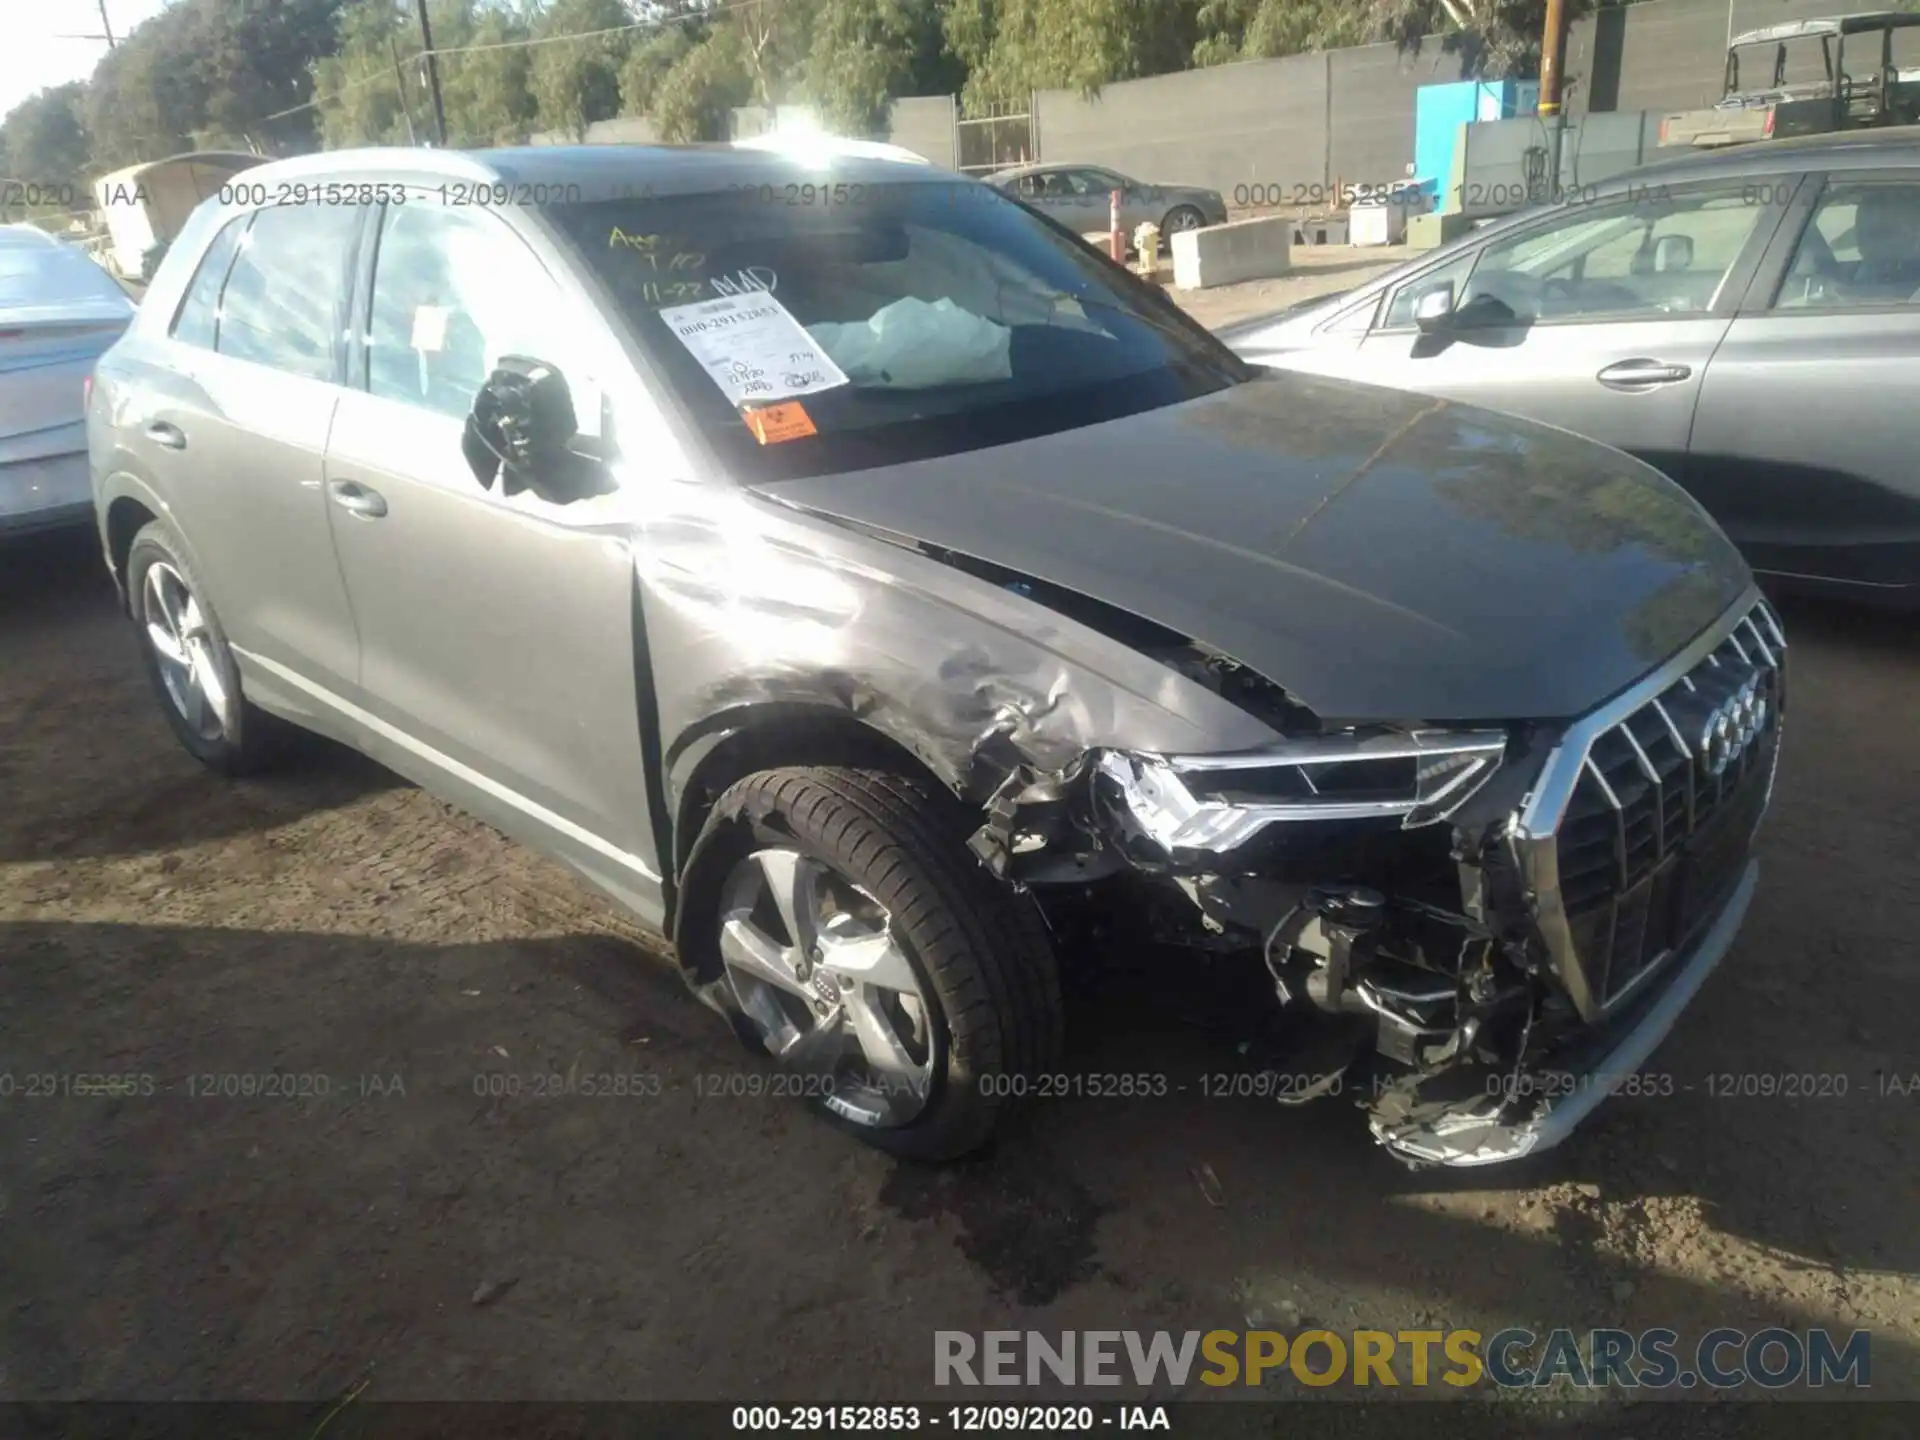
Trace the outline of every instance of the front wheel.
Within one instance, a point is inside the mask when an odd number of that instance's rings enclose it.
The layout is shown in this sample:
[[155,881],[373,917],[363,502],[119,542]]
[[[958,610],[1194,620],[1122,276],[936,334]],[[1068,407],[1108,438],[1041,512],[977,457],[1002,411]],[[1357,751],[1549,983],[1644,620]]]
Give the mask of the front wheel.
[[805,1097],[836,1125],[889,1152],[924,1159],[953,1159],[985,1144],[1025,1083],[1057,1062],[1061,1043],[1061,995],[1051,942],[1033,903],[993,879],[966,848],[963,811],[944,791],[888,771],[796,768],[760,772],[737,783],[719,800],[689,860],[680,944],[693,978],[730,1018],[743,1039],[775,1058],[787,1093]]

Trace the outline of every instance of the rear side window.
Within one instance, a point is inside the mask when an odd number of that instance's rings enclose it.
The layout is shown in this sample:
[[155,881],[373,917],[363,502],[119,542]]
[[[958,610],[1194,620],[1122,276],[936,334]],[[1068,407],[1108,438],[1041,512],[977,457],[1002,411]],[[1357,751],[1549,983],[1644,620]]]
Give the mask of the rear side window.
[[368,334],[369,392],[455,417],[465,417],[491,371],[504,354],[522,354],[564,367],[575,387],[585,378],[571,361],[558,288],[525,244],[499,219],[485,211],[448,208],[423,200],[387,208],[377,251]]
[[1908,306],[1920,304],[1920,183],[1866,183],[1832,185],[1826,192],[1801,239],[1775,302],[1775,309]]
[[220,230],[204,254],[177,312],[171,332],[172,338],[183,343],[210,350],[216,347],[220,295],[242,236],[253,217],[245,214],[231,221]]
[[333,380],[346,311],[345,298],[353,241],[361,221],[362,207],[342,205],[316,206],[291,205],[261,210],[241,243],[221,299],[216,350],[225,355],[313,379]]

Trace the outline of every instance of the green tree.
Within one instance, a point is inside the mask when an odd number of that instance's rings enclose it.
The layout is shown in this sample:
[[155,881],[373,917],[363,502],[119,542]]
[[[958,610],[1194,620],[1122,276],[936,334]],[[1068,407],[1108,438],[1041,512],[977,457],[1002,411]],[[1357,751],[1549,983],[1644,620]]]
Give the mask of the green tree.
[[[1491,78],[1537,75],[1547,0],[1199,0],[1193,64],[1205,66],[1249,58],[1279,56],[1390,41],[1409,51],[1430,43],[1460,55],[1464,73]],[[1594,8],[1598,0],[1568,0],[1563,9],[1568,24]]]
[[[356,0],[340,13],[334,52],[316,64],[315,92],[322,102],[320,134],[326,145],[430,143],[434,136],[431,97],[421,53],[420,34],[413,0]],[[450,145],[475,146],[522,142],[534,127],[535,108],[530,86],[532,54],[524,44],[532,32],[523,9],[491,0],[432,0],[429,11]]]
[[631,48],[620,75],[621,113],[627,116],[650,116],[663,81],[673,68],[690,54],[704,36],[704,29],[697,29],[691,21],[663,20],[659,28],[643,35]]
[[338,18],[346,0],[186,0],[179,8],[193,58],[188,80],[194,134],[208,144],[231,145],[250,141],[277,151],[311,148],[316,136],[314,111],[307,104],[313,98],[314,62],[334,52]]
[[0,175],[39,186],[85,186],[88,179],[88,141],[82,117],[84,86],[78,81],[37,92],[15,107],[0,123]]
[[635,24],[633,14],[618,0],[552,0],[534,24],[535,38],[545,41],[533,50],[531,85],[540,126],[582,138],[591,123],[619,115],[621,107],[621,75],[633,33],[619,29]]
[[659,82],[651,113],[655,129],[663,140],[674,142],[723,140],[729,137],[731,108],[748,104],[754,97],[754,82],[748,67],[741,30],[731,25],[717,28],[677,62]]
[[[1547,0],[1367,0],[1357,8],[1364,11],[1377,38],[1394,41],[1404,49],[1416,48],[1428,38],[1437,39],[1444,49],[1461,53],[1465,73],[1492,78],[1538,76]],[[1568,25],[1593,8],[1596,0],[1566,0],[1562,11]]]
[[183,4],[172,7],[138,26],[102,58],[85,88],[82,119],[91,142],[90,159],[95,175],[140,161],[157,159],[192,148],[192,135],[205,124],[206,108],[195,48],[198,41],[194,10]]
[[964,83],[964,73],[951,60],[942,31],[940,9],[934,0],[821,0],[811,16],[811,41],[804,72],[806,89],[828,127],[859,134],[884,132],[892,100],[901,95],[938,92]]
[[[536,108],[532,88],[533,52],[519,43],[531,37],[531,24],[522,9],[490,3],[477,9],[463,4],[461,43],[487,47],[444,57],[441,68],[450,138],[455,145],[522,144],[536,126]],[[437,24],[436,47],[444,46]]]
[[946,15],[947,44],[969,67],[961,99],[976,114],[994,106],[1024,106],[1033,89],[1070,88],[1091,96],[1107,83],[1187,68],[1197,36],[1195,7],[1190,0],[950,0]]
[[[404,144],[411,138],[426,139],[431,135],[431,119],[424,103],[410,112],[394,64],[395,56],[417,56],[419,49],[418,26],[411,24],[402,0],[356,0],[337,15],[334,52],[316,61],[314,84],[320,142],[329,148],[369,144]],[[436,45],[452,43],[441,28],[453,19],[441,6],[429,12],[436,29]]]

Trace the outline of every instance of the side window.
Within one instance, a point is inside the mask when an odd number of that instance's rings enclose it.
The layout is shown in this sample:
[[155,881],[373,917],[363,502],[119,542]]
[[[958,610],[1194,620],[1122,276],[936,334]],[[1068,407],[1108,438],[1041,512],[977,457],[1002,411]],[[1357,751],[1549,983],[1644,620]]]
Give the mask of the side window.
[[[566,341],[559,288],[526,245],[502,221],[484,211],[451,209],[419,201],[387,208],[376,255],[370,320],[368,387],[371,393],[456,417],[464,416],[501,356],[520,353],[564,366]],[[577,391],[583,376],[567,375]]]
[[207,248],[178,308],[170,334],[178,342],[210,350],[216,347],[220,296],[241,239],[253,217],[249,214],[236,217],[221,228]]
[[1545,323],[1596,318],[1648,318],[1710,310],[1726,276],[1746,246],[1761,216],[1774,212],[1737,189],[1633,199],[1587,207],[1554,224],[1486,245],[1460,303],[1486,298],[1504,304],[1519,320]]
[[1910,306],[1920,302],[1920,182],[1830,184],[1799,242],[1773,306],[1777,310],[1828,307]]
[[1457,304],[1461,301],[1463,289],[1477,253],[1471,250],[1438,268],[1405,283],[1395,292],[1379,328],[1388,330],[1411,328],[1414,324],[1415,306],[1422,295],[1451,283]]
[[223,354],[320,381],[334,379],[338,338],[344,327],[344,301],[352,242],[363,213],[359,207],[290,205],[259,210],[241,244],[221,299],[216,349]]

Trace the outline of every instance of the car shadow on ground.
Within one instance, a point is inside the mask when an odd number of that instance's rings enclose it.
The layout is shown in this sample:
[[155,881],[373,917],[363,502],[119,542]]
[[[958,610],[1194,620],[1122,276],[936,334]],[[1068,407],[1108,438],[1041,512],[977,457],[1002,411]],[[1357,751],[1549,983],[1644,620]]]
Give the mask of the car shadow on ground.
[[[13,1076],[40,1075],[48,1093],[0,1107],[0,1149],[13,1156],[0,1261],[18,1304],[0,1316],[15,1395],[309,1396],[342,1392],[377,1351],[384,1394],[818,1396],[818,1371],[775,1364],[796,1348],[790,1297],[815,1294],[813,1319],[843,1344],[855,1329],[878,1394],[925,1394],[931,1330],[992,1320],[1047,1328],[1406,1327],[1427,1311],[1438,1325],[1667,1326],[1694,1337],[1711,1326],[1818,1325],[1827,1317],[1638,1265],[1631,1249],[1609,1254],[1581,1217],[1637,1192],[1643,1179],[1577,1144],[1538,1167],[1476,1177],[1485,1205],[1439,1205],[1456,1188],[1401,1171],[1333,1112],[1167,1101],[1056,1103],[982,1159],[943,1167],[888,1163],[786,1101],[716,1100],[712,1076],[766,1074],[657,962],[602,934],[432,945],[344,935],[185,927],[0,922],[0,1025],[14,1038]],[[1601,1196],[1532,1225],[1491,1208],[1510,1187],[1600,1175]],[[535,1077],[658,1076],[659,1086],[623,1101],[534,1094]],[[1777,1207],[1853,1178],[1813,1147],[1771,1189]],[[1665,1190],[1724,1206],[1699,1151],[1742,1140],[1695,1135]],[[1107,1030],[1104,1045],[1133,1047],[1133,1065],[1164,1064],[1180,1037],[1147,1026]],[[1883,1334],[1872,1355],[1878,1395],[1898,1394],[1920,1356]],[[513,1278],[499,1311],[468,1298],[485,1276]],[[1204,1162],[1219,1183],[1210,1199],[1191,1177]],[[690,1383],[711,1346],[728,1361]],[[675,1316],[666,1328],[624,1318],[637,1311]],[[483,1375],[449,1369],[459,1357],[487,1361]],[[769,1264],[789,1300],[769,1305]],[[1910,1246],[1889,1217],[1886,1249]]]
[[11,787],[16,824],[0,826],[0,862],[123,855],[163,850],[228,836],[346,805],[365,795],[408,783],[354,752],[303,732],[292,733],[287,765],[235,784],[203,769],[176,742],[145,676],[134,630],[118,612],[114,588],[91,529],[55,531],[0,549],[0,786]]
[[[1060,1328],[1454,1324],[1741,1326],[1876,1323],[1874,1278],[1920,1274],[1912,1137],[1920,1096],[1875,1094],[1875,1078],[1912,1064],[1920,985],[1911,964],[1915,855],[1912,628],[1896,617],[1794,600],[1783,606],[1794,658],[1786,759],[1761,848],[1766,873],[1740,942],[1647,1069],[1674,1078],[1671,1093],[1612,1101],[1565,1147],[1520,1165],[1481,1172],[1409,1172],[1376,1148],[1344,1098],[1300,1109],[1206,1095],[1197,1078],[1242,1067],[1252,1011],[1234,973],[1146,947],[1100,957],[1102,981],[1069,1009],[1072,1075],[1160,1074],[1189,1088],[1154,1097],[1072,1092],[1033,1111],[989,1157],[954,1167],[893,1165],[785,1101],[700,1093],[698,1076],[770,1074],[646,951],[569,923],[521,938],[439,943],[474,928],[502,877],[413,903],[412,936],[312,932],[346,922],[318,903],[285,927],[0,921],[0,1021],[10,1074],[52,1077],[51,1104],[0,1105],[0,1153],[24,1158],[1,1179],[0,1272],[31,1306],[0,1315],[16,1394],[342,1394],[372,1352],[402,1394],[819,1396],[818,1374],[838,1349],[808,1355],[794,1307],[804,1302],[861,1343],[887,1393],[924,1394],[930,1328],[1008,1323]],[[0,861],[106,857],[247,834],[398,781],[343,751],[300,775],[228,786],[181,754],[141,679],[124,627],[119,652],[100,644],[112,594],[85,544],[31,582],[0,565],[0,760],[12,812],[0,818]],[[537,1103],[528,1077],[573,1073],[666,1076],[647,1104]],[[1850,1092],[1830,1100],[1711,1094],[1707,1076],[1848,1074]],[[1920,1355],[1884,1327],[1875,1340],[1876,1392],[1910,1395]],[[225,1076],[324,1075],[327,1094],[227,1093]],[[153,1095],[75,1094],[72,1076],[153,1075]],[[469,1301],[488,1268],[510,1262],[524,1276],[498,1307]],[[518,1093],[489,1093],[493,1075],[518,1076]],[[650,1329],[628,1310],[676,1317]]]

